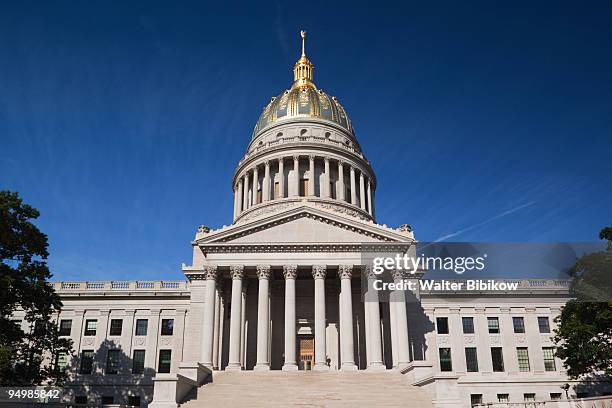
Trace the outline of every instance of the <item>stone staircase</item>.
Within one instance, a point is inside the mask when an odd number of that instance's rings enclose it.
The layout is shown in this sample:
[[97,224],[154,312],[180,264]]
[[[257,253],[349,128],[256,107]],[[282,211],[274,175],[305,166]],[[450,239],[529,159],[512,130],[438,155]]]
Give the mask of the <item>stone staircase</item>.
[[409,384],[406,377],[395,371],[388,370],[383,372],[369,372],[365,371],[347,372],[334,371],[330,372],[303,371],[295,372],[272,371],[266,372],[245,371],[239,372],[214,372],[212,382],[199,387],[192,399],[180,405],[181,408],[199,408],[218,407],[222,408],[245,407],[336,407],[358,408],[363,407],[385,407],[432,408],[431,399],[424,390]]

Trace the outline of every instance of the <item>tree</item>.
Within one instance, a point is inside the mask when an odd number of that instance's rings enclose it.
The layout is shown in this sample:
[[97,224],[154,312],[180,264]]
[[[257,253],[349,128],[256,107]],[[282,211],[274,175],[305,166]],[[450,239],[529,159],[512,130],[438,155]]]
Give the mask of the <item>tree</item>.
[[[0,379],[0,385],[38,385],[43,383],[61,384],[67,375],[55,366],[59,355],[68,355],[72,353],[72,341],[59,336],[57,322],[52,319],[63,307],[59,297],[47,281],[52,276],[46,263],[48,248],[47,237],[30,220],[40,217],[38,210],[23,202],[17,193],[8,191],[0,191],[0,300]],[[25,331],[12,318],[13,313],[20,308],[25,314],[25,321],[29,328]]]
[[556,355],[563,360],[569,376],[574,379],[585,376],[602,377],[607,380],[612,379],[612,302],[610,298],[612,291],[610,283],[612,279],[612,227],[606,227],[600,231],[600,239],[608,239],[608,246],[606,251],[598,252],[585,255],[578,260],[571,271],[572,281],[570,286],[571,294],[576,298],[569,301],[563,308],[560,315],[556,319],[558,326],[555,332],[554,340],[557,345]]

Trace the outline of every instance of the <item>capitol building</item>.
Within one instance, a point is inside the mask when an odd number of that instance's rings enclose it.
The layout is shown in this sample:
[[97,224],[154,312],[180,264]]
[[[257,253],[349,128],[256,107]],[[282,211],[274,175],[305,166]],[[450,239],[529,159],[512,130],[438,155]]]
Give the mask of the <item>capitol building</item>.
[[[371,406],[456,408],[491,403],[507,406],[567,407],[567,397],[588,397],[596,395],[568,378],[561,361],[555,357],[552,339],[554,320],[569,297],[566,280],[519,280],[517,290],[466,296],[456,292],[427,290],[395,291],[384,301],[370,291],[365,302],[361,291],[375,277],[363,254],[368,248],[406,254],[417,244],[415,233],[407,224],[392,228],[378,221],[376,210],[377,177],[356,136],[353,122],[339,100],[316,85],[314,66],[306,54],[302,32],[302,53],[293,67],[293,83],[267,103],[230,181],[234,197],[232,224],[215,229],[200,225],[191,244],[194,258],[182,267],[186,280],[166,281],[53,282],[64,306],[58,317],[60,334],[73,339],[75,355],[62,358],[60,363],[69,373],[70,402],[79,405],[127,405],[157,408],[184,407],[352,407]],[[424,274],[407,275],[396,269],[393,280],[419,280]],[[561,387],[570,384],[568,393]]]

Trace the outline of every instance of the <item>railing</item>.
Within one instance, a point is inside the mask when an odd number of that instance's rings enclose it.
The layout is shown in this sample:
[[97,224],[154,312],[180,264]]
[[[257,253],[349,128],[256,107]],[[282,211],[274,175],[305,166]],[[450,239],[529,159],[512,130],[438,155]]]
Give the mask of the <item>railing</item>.
[[599,396],[597,397],[593,397],[574,399],[550,400],[534,402],[515,402],[501,403],[497,402],[493,403],[484,403],[472,405],[473,408],[612,408],[612,396]]
[[189,286],[188,281],[96,281],[92,282],[84,281],[82,282],[51,282],[50,285],[57,291],[65,292],[88,291],[97,291],[148,290],[188,290]]

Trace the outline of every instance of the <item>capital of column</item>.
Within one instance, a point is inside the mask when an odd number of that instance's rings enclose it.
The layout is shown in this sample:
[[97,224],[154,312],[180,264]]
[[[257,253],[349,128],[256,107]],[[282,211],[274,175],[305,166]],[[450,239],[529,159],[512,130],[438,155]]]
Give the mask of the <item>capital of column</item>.
[[244,276],[244,266],[242,265],[231,265],[230,268],[230,273],[233,280],[242,280]]
[[367,278],[369,280],[377,279],[378,275],[372,270],[371,266],[367,265],[363,265],[365,266],[362,266],[362,272]]
[[313,265],[312,268],[312,274],[314,279],[325,279],[326,275],[326,265]]
[[271,271],[271,269],[270,265],[257,265],[257,273],[258,279],[262,280],[263,279],[269,279]]
[[293,155],[293,159],[295,163],[296,162],[298,161],[300,156],[298,155]]
[[283,268],[283,274],[285,279],[296,279],[297,275],[297,265],[284,265]]
[[351,279],[352,275],[353,267],[352,265],[341,265],[340,264],[338,273],[340,278],[341,279]]
[[323,158],[325,163],[329,163],[330,160],[329,157],[325,156]]
[[310,154],[309,156],[309,160],[312,161],[314,161],[316,157],[314,154]]
[[204,269],[205,273],[205,279],[208,280],[216,280],[217,276],[217,266],[215,265],[206,265]]
[[270,161],[268,160],[267,159],[264,163],[265,168],[268,168],[269,170],[270,165]]

